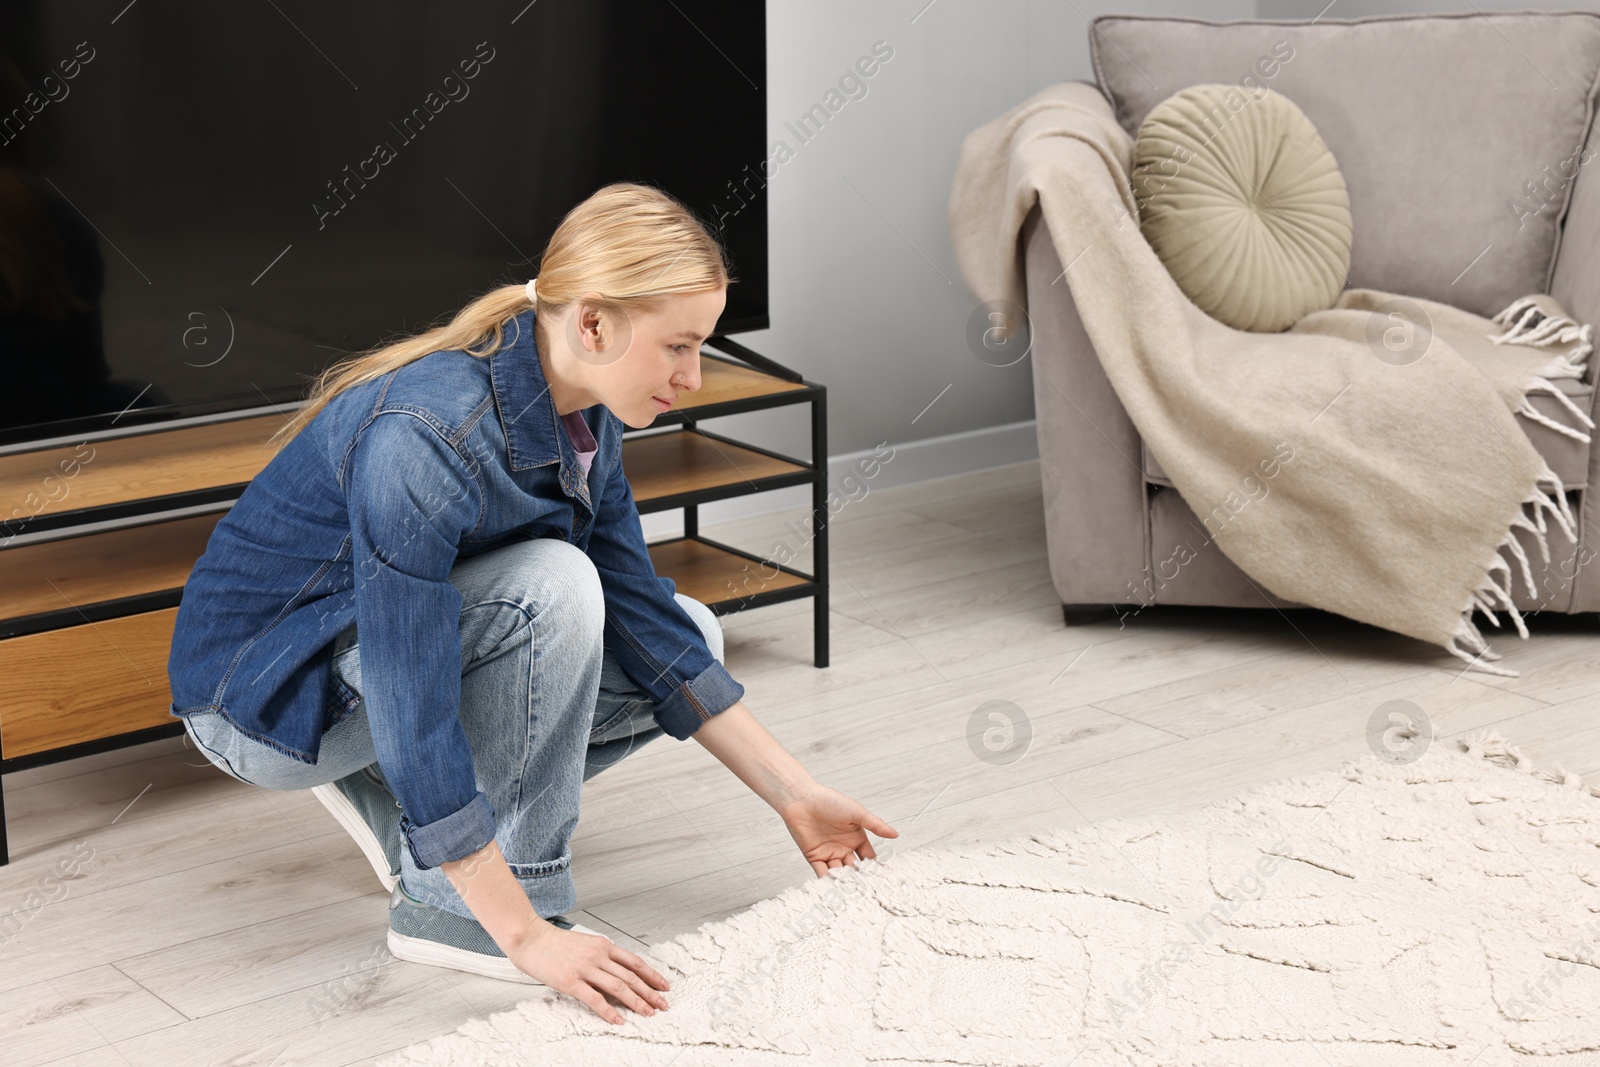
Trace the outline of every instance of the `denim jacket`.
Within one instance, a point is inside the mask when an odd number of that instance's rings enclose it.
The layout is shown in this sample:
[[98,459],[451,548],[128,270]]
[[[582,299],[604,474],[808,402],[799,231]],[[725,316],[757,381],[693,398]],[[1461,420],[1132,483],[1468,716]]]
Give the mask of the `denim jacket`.
[[[447,577],[454,562],[521,538],[557,537],[584,550],[597,568],[605,600],[604,644],[627,674],[655,703],[655,720],[680,741],[743,696],[744,690],[713,657],[698,626],[674,599],[675,582],[655,574],[621,462],[622,422],[601,404],[582,412],[599,446],[587,479],[548,390],[536,348],[531,308],[506,325],[506,344],[488,359],[457,350],[436,352],[340,393],[265,466],[216,526],[182,593],[168,665],[173,716],[215,711],[243,733],[305,762],[316,762],[322,733],[363,699],[380,766],[402,807],[402,831],[419,868],[469,856],[493,839],[494,815],[478,784],[460,715],[460,593]],[[362,693],[356,694],[331,670],[332,642],[355,623],[362,660]]]

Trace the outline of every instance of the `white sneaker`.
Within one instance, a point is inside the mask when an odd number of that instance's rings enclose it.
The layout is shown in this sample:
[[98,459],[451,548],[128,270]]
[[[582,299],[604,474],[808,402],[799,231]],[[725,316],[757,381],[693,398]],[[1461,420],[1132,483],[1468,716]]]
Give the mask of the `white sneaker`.
[[369,767],[331,783],[312,788],[311,792],[335,818],[356,843],[373,868],[386,890],[393,891],[399,880],[401,857],[400,805],[388,787]]

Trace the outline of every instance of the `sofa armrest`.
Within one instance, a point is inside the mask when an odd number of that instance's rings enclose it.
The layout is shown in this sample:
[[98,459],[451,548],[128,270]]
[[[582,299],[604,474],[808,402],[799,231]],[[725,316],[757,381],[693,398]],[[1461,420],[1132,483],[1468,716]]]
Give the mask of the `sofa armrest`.
[[1082,325],[1057,251],[1037,203],[1024,221],[1020,236],[1032,337],[1031,357],[1049,559],[1054,584],[1063,604],[1126,604],[1144,602],[1140,593],[1148,565],[1148,508],[1139,434],[1121,404]]
[[[1584,167],[1579,173],[1572,188],[1565,218],[1560,232],[1548,290],[1571,316],[1581,323],[1592,323],[1600,332],[1600,173],[1595,172],[1598,168]],[[1587,381],[1596,382],[1596,360],[1591,356]],[[1590,144],[1586,150],[1600,152],[1600,144]],[[1591,135],[1591,141],[1600,141],[1600,136]]]
[[[1580,169],[1574,183],[1560,235],[1548,292],[1580,323],[1593,324],[1600,335],[1600,168],[1586,164]],[[1589,477],[1582,495],[1579,517],[1579,546],[1576,553],[1579,569],[1569,611],[1600,611],[1600,537],[1595,536],[1600,529],[1600,441],[1590,447]],[[1590,417],[1600,422],[1600,353],[1591,353],[1586,381],[1595,385],[1590,397]],[[1585,153],[1600,151],[1600,136],[1591,132]]]

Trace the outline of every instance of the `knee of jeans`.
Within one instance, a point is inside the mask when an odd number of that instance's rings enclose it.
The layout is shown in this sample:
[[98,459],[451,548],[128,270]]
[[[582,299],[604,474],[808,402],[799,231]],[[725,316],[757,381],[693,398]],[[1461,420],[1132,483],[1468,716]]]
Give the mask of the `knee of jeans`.
[[566,601],[568,611],[580,620],[585,629],[593,633],[598,641],[603,630],[605,617],[604,593],[596,565],[584,551],[568,543],[551,541],[559,547],[557,554],[564,579],[559,596]]
[[564,617],[570,617],[570,625],[591,633],[599,641],[604,625],[604,595],[597,568],[586,552],[572,544],[550,538],[543,538],[529,542],[528,567],[534,578],[529,581],[529,588],[541,588],[548,599],[547,607],[555,605]]
[[719,662],[723,662],[723,634],[719,619],[711,609],[699,601],[680,592],[676,592],[674,597],[700,629],[713,656]]

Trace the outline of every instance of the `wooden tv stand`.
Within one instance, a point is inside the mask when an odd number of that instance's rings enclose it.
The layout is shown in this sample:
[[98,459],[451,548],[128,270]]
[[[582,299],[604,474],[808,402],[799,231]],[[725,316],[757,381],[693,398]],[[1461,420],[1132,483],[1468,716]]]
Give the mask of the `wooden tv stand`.
[[[182,589],[218,521],[273,455],[266,441],[293,413],[280,410],[171,425],[143,423],[121,433],[99,433],[71,444],[0,454],[0,533],[0,774],[181,733],[183,724],[171,716],[167,664]],[[828,663],[826,389],[733,342],[717,337],[706,345],[744,361],[702,354],[702,387],[643,433],[624,438],[623,458],[640,512],[682,509],[685,535],[649,546],[657,571],[720,614],[803,597],[813,597],[813,658],[819,668]],[[698,535],[697,507],[709,501],[804,484],[812,488],[814,574],[794,570]],[[791,458],[698,429],[703,418],[798,403],[811,404],[812,456]],[[9,862],[3,789],[0,785],[0,865]]]

